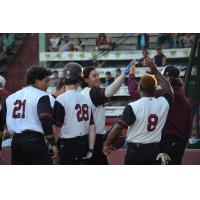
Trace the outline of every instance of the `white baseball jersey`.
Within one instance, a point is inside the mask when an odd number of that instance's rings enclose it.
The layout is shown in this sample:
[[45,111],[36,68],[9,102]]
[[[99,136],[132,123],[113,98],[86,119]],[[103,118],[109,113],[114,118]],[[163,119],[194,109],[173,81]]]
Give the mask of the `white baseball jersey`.
[[82,93],[82,94],[89,102],[92,109],[94,120],[96,128],[96,134],[105,134],[106,132],[105,121],[106,117],[105,113],[105,109],[102,103],[102,105],[95,106],[92,101],[91,98],[90,94],[91,88],[87,87],[83,89],[81,93]]
[[21,133],[25,130],[30,130],[42,133],[44,133],[41,123],[38,116],[37,109],[38,102],[42,96],[49,96],[51,105],[55,104],[54,103],[54,98],[46,92],[43,91],[31,86],[27,86],[11,95],[6,99],[6,109],[7,107],[6,116],[6,120],[8,131],[12,133]]
[[161,133],[166,121],[167,116],[169,109],[169,104],[165,97],[161,97],[157,98],[153,97],[149,98],[150,97],[144,97],[136,101],[129,104],[131,107],[135,116],[135,122],[131,125],[128,128],[127,137],[127,141],[130,142],[146,144],[147,143],[156,143],[160,142],[161,137]]
[[71,138],[75,138],[75,137],[87,135],[89,133],[89,129],[91,116],[91,108],[87,99],[80,93],[76,90],[69,90],[62,94],[57,97],[54,109],[54,114],[55,122],[58,127],[60,122],[61,126],[60,138],[67,138],[65,139]]

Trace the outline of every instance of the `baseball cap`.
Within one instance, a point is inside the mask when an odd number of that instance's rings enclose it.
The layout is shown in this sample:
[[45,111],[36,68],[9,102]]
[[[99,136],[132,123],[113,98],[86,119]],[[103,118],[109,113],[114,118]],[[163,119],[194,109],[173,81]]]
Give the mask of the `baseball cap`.
[[180,73],[179,69],[171,65],[169,65],[165,67],[162,72],[162,75],[170,77],[173,77],[178,78],[180,75]]
[[69,62],[71,63],[66,64],[63,71],[63,78],[65,78],[71,80],[80,82],[82,80],[83,74],[83,69],[81,65],[77,63],[73,62]]

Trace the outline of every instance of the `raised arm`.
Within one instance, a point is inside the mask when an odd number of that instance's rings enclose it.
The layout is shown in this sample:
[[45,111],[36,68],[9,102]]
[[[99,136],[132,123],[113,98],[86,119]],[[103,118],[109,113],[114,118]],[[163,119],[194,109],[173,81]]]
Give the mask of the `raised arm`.
[[163,91],[163,94],[170,94],[173,98],[173,90],[169,81],[158,71],[157,67],[152,60],[147,58],[146,60],[145,58],[145,61],[146,65],[150,68],[150,72],[147,72],[154,75],[155,75],[155,76],[161,87]]
[[105,96],[108,98],[113,96],[119,89],[123,83],[125,78],[129,73],[130,69],[135,62],[134,60],[129,63],[129,64],[118,78],[110,85],[105,89]]
[[136,70],[135,65],[133,65],[130,70],[129,74],[128,83],[128,89],[129,93],[132,97],[135,101],[136,100],[140,99],[140,95],[138,89],[138,83],[136,79],[135,74]]

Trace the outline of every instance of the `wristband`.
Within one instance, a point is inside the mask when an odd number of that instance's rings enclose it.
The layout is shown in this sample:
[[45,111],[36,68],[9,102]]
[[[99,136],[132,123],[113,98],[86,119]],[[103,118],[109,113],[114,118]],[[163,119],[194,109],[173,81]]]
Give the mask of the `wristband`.
[[52,138],[47,138],[48,142],[52,145],[50,146],[56,146],[56,142],[54,138],[55,137],[50,137]]
[[93,153],[95,151],[92,149],[88,149],[88,153],[89,152]]

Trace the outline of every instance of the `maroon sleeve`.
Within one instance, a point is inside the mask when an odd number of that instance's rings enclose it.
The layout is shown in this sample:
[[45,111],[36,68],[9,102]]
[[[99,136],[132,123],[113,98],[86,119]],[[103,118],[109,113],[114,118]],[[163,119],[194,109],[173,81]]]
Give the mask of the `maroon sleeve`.
[[173,99],[172,95],[168,94],[163,94],[162,96],[166,99],[170,107],[171,107],[173,103]]
[[[129,74],[128,83],[128,87],[129,93],[135,101],[136,100],[137,100],[141,98],[138,90],[138,83],[136,79],[135,75],[131,74],[130,76]],[[163,96],[163,90],[161,89],[159,89],[155,91],[154,96],[157,97]]]
[[93,87],[92,89],[91,87],[90,94],[91,100],[95,106],[101,105],[107,102],[108,102],[109,98],[108,99],[105,95],[105,88]]
[[65,111],[64,107],[57,101],[55,101],[53,112],[53,117],[54,123],[57,127],[61,127],[63,124],[64,123]]
[[131,74],[130,76],[129,74],[128,83],[128,89],[130,94],[134,100],[136,100],[140,99],[140,95],[138,89],[138,84],[135,76]]
[[53,121],[52,120],[52,108],[51,108],[49,96],[45,95],[47,96],[42,96],[39,100],[37,106],[37,110],[38,116],[40,121],[45,135],[49,135],[53,134],[52,125]]
[[48,95],[44,95],[46,96],[42,96],[39,100],[37,106],[37,111],[39,119],[48,118],[52,119],[52,109],[50,104],[50,100]]
[[135,122],[136,118],[135,115],[130,105],[129,105],[124,108],[126,109],[124,109],[122,114],[119,120],[118,119],[118,123],[124,127],[125,128],[129,128],[127,127],[131,125]]
[[185,124],[185,131],[186,135],[185,142],[187,143],[189,138],[190,138],[192,128],[193,120],[192,111],[192,107],[190,103],[189,103],[187,111],[188,118],[188,122],[186,123]]

